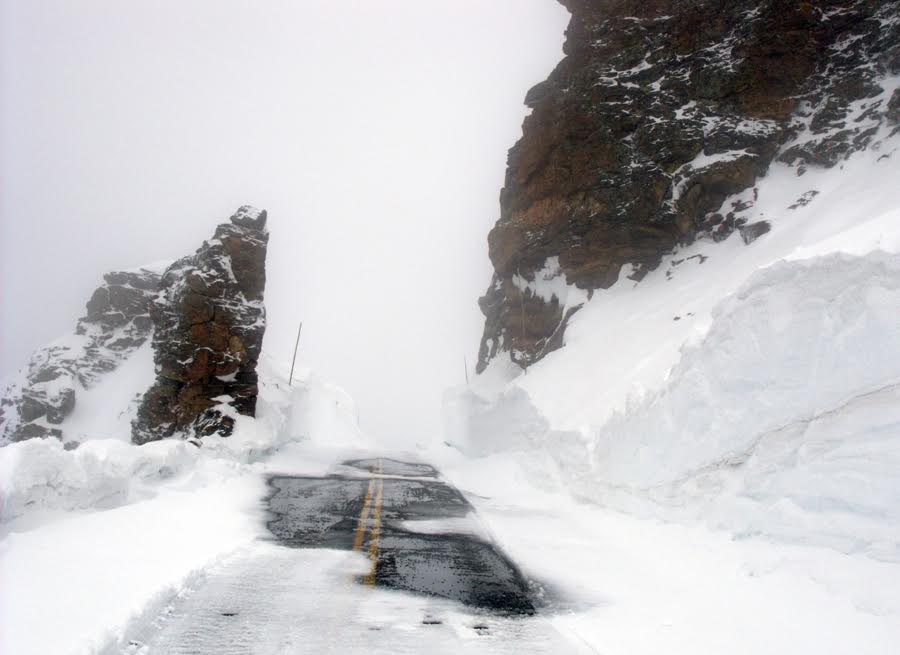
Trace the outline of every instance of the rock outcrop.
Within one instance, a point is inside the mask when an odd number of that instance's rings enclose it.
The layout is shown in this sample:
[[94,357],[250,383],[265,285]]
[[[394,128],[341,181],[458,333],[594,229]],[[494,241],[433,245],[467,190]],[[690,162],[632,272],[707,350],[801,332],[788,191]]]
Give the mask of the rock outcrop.
[[258,390],[256,368],[265,329],[265,310],[263,302],[267,242],[266,213],[246,206],[240,208],[227,222],[218,226],[212,239],[206,242],[192,255],[178,260],[166,270],[160,283],[160,292],[150,310],[154,329],[153,342],[157,379],[144,396],[133,424],[132,440],[139,444],[180,434],[185,436],[230,435],[236,414],[254,415]]
[[891,0],[560,0],[572,14],[564,48],[565,56],[547,80],[527,92],[526,103],[533,111],[524,122],[522,139],[510,150],[500,218],[487,239],[495,276],[480,304],[486,320],[477,370],[504,352],[523,368],[563,344],[566,321],[579,307],[534,293],[534,283],[552,260],[558,276],[588,293],[614,285],[624,264],[632,264],[637,281],[679,245],[701,238],[721,241],[740,227],[747,243],[764,234],[769,225],[746,226],[741,214],[753,203],[731,197],[752,187],[775,159],[795,167],[798,175],[811,166],[834,166],[855,151],[867,147],[883,124],[897,124],[900,95],[883,82],[900,76],[900,2]]
[[104,374],[114,369],[149,338],[152,328],[149,312],[151,301],[156,293],[161,275],[151,270],[140,269],[133,271],[112,272],[104,275],[104,284],[97,288],[88,302],[86,315],[79,320],[74,334],[62,338],[35,352],[24,370],[12,379],[0,393],[0,444],[36,437],[63,437],[60,425],[75,408],[79,388],[89,388]]

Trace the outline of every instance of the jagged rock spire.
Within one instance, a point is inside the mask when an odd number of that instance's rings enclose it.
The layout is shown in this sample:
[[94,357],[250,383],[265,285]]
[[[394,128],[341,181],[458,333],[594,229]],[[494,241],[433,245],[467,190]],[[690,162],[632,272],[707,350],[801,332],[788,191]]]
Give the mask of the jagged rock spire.
[[218,434],[226,436],[232,432],[235,414],[254,415],[258,390],[256,367],[265,329],[265,311],[263,300],[266,279],[265,264],[268,235],[266,228],[267,212],[243,205],[229,220],[216,228],[213,238],[205,242],[193,255],[180,259],[166,270],[160,284],[160,292],[151,309],[154,331],[153,341],[157,380],[143,398],[133,425],[132,440],[139,444],[179,434],[184,436]]

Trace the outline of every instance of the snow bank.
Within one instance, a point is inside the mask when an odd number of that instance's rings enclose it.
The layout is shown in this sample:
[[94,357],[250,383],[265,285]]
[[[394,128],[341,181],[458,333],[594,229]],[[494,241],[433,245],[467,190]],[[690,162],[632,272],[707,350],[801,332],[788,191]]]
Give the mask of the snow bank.
[[[363,447],[368,443],[357,426],[357,412],[353,401],[343,390],[326,382],[307,369],[299,372],[289,387],[286,372],[266,356],[260,363],[260,393],[256,418],[236,416],[236,429],[231,437],[210,436],[197,443],[173,439],[136,446],[130,443],[130,413],[109,406],[120,401],[126,410],[143,366],[149,362],[146,345],[78,400],[83,405],[63,424],[67,434],[83,438],[76,449],[68,450],[57,439],[32,439],[0,448],[0,524],[29,517],[37,521],[39,516],[61,511],[106,509],[155,496],[160,487],[211,460],[220,461],[222,466],[235,468],[263,460],[296,442],[343,447]],[[87,438],[99,434],[105,438]]]
[[681,357],[661,389],[632,399],[631,403],[590,432],[555,430],[521,386],[510,386],[489,402],[471,391],[450,393],[446,407],[449,440],[473,455],[538,448],[551,457],[569,491],[634,513],[671,518],[700,518],[741,535],[761,534],[806,543],[813,543],[900,562],[900,408],[900,256],[876,252],[863,257],[840,254],[777,263],[753,275],[743,287],[712,309],[712,322],[704,338],[682,348]]
[[510,452],[531,453],[536,465],[554,468],[543,475],[576,495],[635,513],[668,518],[698,518],[739,535],[767,535],[900,562],[900,485],[890,471],[900,470],[900,414],[893,385],[900,383],[900,263],[900,185],[896,184],[900,138],[884,135],[877,148],[859,152],[834,169],[809,168],[803,175],[783,164],[774,164],[756,187],[725,202],[739,202],[746,222],[768,221],[773,229],[748,245],[736,233],[722,243],[699,241],[668,256],[638,284],[623,274],[611,289],[597,291],[570,320],[564,346],[523,372],[499,357],[467,388],[449,390],[444,401],[444,439],[469,454],[481,457]]
[[548,473],[559,468],[541,466],[545,451],[519,451],[468,459],[448,449],[433,449],[428,460],[442,463],[442,473],[465,491],[489,533],[542,591],[541,618],[596,653],[631,655],[667,653],[758,655],[764,653],[816,654],[849,652],[882,655],[894,654],[900,635],[900,596],[895,592],[900,580],[900,566],[864,557],[851,557],[827,548],[811,548],[758,539],[738,539],[703,525],[647,520],[592,504],[573,502]]
[[635,397],[603,424],[588,431],[556,430],[521,386],[510,385],[490,401],[469,390],[449,392],[445,406],[448,440],[478,457],[500,452],[542,450],[554,463],[564,484],[572,493],[638,514],[676,518],[700,518],[741,535],[759,534],[823,545],[900,562],[900,410],[900,256],[876,252],[863,257],[840,254],[777,263],[753,275],[744,286],[713,309],[707,335],[685,346],[662,388]]
[[12,655],[90,655],[118,640],[129,622],[141,616],[150,603],[162,609],[190,578],[216,560],[253,541],[264,529],[259,499],[266,493],[262,480],[248,476],[216,477],[215,481],[200,486],[197,479],[166,487],[155,499],[104,511],[70,516],[24,532],[9,534],[0,543],[0,574],[4,589],[0,610],[0,652]]
[[600,433],[593,459],[608,484],[647,488],[673,482],[706,467],[742,464],[755,449],[762,435],[809,423],[826,414],[840,411],[855,399],[900,383],[900,256],[874,254],[866,258],[835,255],[804,261],[779,263],[754,275],[742,289],[715,308],[711,328],[700,343],[686,347],[663,389],[606,423]]
[[[499,544],[533,583],[542,618],[564,634],[589,647],[589,652],[628,655],[659,653],[790,653],[794,655],[850,652],[883,655],[895,652],[900,632],[899,564],[868,557],[852,557],[832,548],[813,547],[805,540],[743,539],[695,521],[671,521],[673,514],[646,500],[640,506],[632,495],[632,510],[628,513],[575,499],[566,492],[573,485],[572,466],[560,462],[558,448],[509,450],[472,459],[455,449],[436,444],[427,453],[427,460],[439,466],[443,476],[460,489],[477,510],[478,529]],[[758,471],[774,485],[780,478],[761,461]],[[733,518],[745,509],[721,505],[722,515]],[[771,523],[769,506],[759,504],[759,519]],[[812,534],[809,523],[794,522],[796,533]],[[837,436],[843,428],[836,423],[828,426]],[[814,517],[821,541],[822,519]],[[870,405],[859,416],[872,417]],[[789,477],[797,474],[781,462]],[[839,476],[831,484],[838,489],[842,483]],[[582,447],[581,460],[591,459]],[[885,461],[884,472],[895,464]],[[798,511],[794,519],[807,517]]]
[[863,551],[875,557],[900,561],[900,413],[900,311],[900,256],[875,254],[862,258],[837,254],[805,261],[782,262],[756,274],[738,293],[715,308],[711,329],[700,343],[686,348],[663,389],[615,416],[595,433],[589,468],[579,472],[574,487],[579,493],[633,510],[635,496],[668,505],[679,514],[702,516],[741,535],[759,533],[832,546],[848,552]]
[[74,451],[65,451],[63,444],[55,439],[32,439],[0,448],[0,521],[7,522],[29,512],[99,508],[108,508],[152,496],[152,483],[172,478],[193,464],[199,455],[197,448],[183,441],[168,441],[149,444],[145,447],[136,447],[119,440],[90,440]]

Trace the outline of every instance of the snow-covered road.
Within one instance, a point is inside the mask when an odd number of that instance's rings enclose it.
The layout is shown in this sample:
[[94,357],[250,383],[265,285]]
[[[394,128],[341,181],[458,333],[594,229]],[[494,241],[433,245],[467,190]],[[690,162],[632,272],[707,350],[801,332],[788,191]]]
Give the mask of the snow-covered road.
[[346,462],[337,473],[325,477],[273,476],[269,481],[269,529],[275,539],[259,540],[216,565],[155,616],[132,628],[124,654],[240,654],[392,652],[469,653],[592,653],[561,635],[532,603],[530,588],[517,568],[479,527],[467,500],[428,466],[378,458]]
[[122,653],[138,655],[205,655],[307,653],[592,653],[566,641],[540,614],[525,617],[482,611],[448,600],[358,584],[355,578],[369,571],[369,563],[358,553],[326,549],[293,549],[261,542],[209,570],[203,580],[183,593],[148,624],[128,635],[131,642]]
[[[701,653],[820,655],[893,655],[900,636],[900,564],[823,547],[780,542],[764,535],[737,535],[700,524],[669,522],[626,514],[573,499],[560,491],[550,466],[541,466],[533,454],[514,453],[471,459],[446,446],[419,453],[394,453],[396,459],[420,458],[439,465],[444,488],[440,500],[401,511],[396,490],[427,482],[420,467],[371,476],[378,463],[364,451],[295,444],[254,465],[242,466],[203,454],[194,469],[157,487],[155,496],[112,509],[36,517],[0,540],[0,576],[6,589],[18,589],[13,602],[0,603],[0,652],[21,655],[139,655],[191,653],[367,652],[604,653],[608,655],[694,655]],[[529,581],[527,598],[535,607],[535,614],[498,612],[446,598],[389,587],[391,568],[385,565],[399,531],[408,542],[454,543],[448,532],[489,543]],[[341,518],[324,523],[330,544],[304,543],[303,533],[269,510],[294,494],[310,503],[332,498]],[[379,484],[383,481],[375,586],[368,586]],[[394,563],[415,571],[417,549],[411,549]],[[447,567],[435,566],[431,575],[405,581],[439,583]],[[275,485],[293,489],[276,501]],[[298,479],[322,482],[304,490]],[[359,525],[364,525],[362,541],[354,552]],[[446,550],[449,558],[473,556]],[[361,521],[368,495],[369,515]],[[355,457],[356,466],[340,465]]]

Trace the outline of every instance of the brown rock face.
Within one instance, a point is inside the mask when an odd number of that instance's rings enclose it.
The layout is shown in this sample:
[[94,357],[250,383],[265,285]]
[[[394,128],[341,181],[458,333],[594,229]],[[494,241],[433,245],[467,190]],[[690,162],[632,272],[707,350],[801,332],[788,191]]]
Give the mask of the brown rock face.
[[226,222],[218,226],[213,237],[192,255],[179,260],[167,269],[160,284],[161,293],[150,310],[155,332],[153,340],[157,380],[144,396],[133,424],[132,440],[139,444],[168,437],[175,434],[204,436],[212,434],[229,435],[233,429],[235,413],[254,416],[258,389],[256,368],[265,329],[265,309],[263,303],[267,241],[266,212],[244,206]]
[[524,367],[563,344],[566,320],[576,309],[537,297],[526,287],[553,257],[568,282],[586,290],[607,288],[617,281],[622,265],[634,264],[638,280],[674,248],[698,238],[722,239],[741,226],[740,207],[729,205],[728,197],[752,187],[776,157],[803,172],[807,166],[832,166],[870,142],[874,131],[851,119],[852,103],[863,103],[869,118],[897,120],[898,100],[866,102],[881,94],[880,77],[900,72],[900,3],[896,0],[560,0],[572,14],[564,48],[565,57],[547,80],[527,92],[526,103],[533,111],[524,121],[522,138],[509,152],[505,186],[500,196],[501,216],[487,239],[495,275],[480,305],[486,317],[478,370],[502,352]]
[[87,314],[78,321],[76,332],[36,351],[23,372],[0,391],[0,444],[36,437],[63,437],[63,430],[59,426],[74,410],[79,388],[92,386],[102,375],[112,370],[148,339],[151,332],[150,309],[151,299],[155,296],[160,276],[152,271],[140,269],[135,271],[107,273],[101,286],[96,289],[87,304]]

